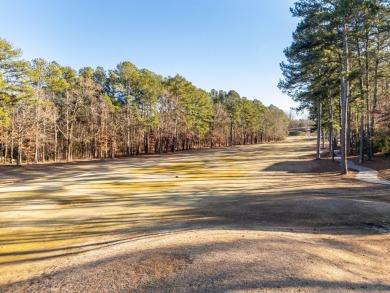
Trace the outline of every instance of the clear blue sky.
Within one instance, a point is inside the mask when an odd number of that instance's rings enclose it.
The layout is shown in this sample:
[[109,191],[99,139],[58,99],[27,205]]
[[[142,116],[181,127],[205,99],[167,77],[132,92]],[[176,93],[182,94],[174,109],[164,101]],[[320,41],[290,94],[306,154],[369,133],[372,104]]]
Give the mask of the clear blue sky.
[[292,18],[289,9],[293,6],[294,0],[124,0],[33,0],[0,0],[0,37],[4,38],[23,51],[23,57],[28,60],[39,57],[78,69],[85,66],[97,67],[102,66],[106,69],[113,69],[119,62],[130,61],[140,68],[146,68],[164,76],[173,76],[178,73],[184,76],[196,86],[208,91],[213,88],[219,90],[235,90],[242,96],[252,99],[258,99],[266,105],[273,104],[280,108],[287,110],[295,105],[290,98],[279,91],[276,85],[281,76],[279,64],[284,58],[283,49],[290,45],[292,33],[296,27],[297,19]]

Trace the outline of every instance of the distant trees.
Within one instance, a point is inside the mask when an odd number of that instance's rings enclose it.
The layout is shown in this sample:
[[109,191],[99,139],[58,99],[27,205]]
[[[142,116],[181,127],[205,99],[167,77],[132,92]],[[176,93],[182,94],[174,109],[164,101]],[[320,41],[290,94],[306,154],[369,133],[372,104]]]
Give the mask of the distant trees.
[[9,43],[0,38],[0,127],[3,129],[1,137],[5,142],[2,147],[9,152],[16,160],[17,164],[21,164],[23,144],[23,140],[26,136],[30,141],[30,130],[32,126],[30,118],[33,102],[31,98],[31,88],[28,84],[28,63],[20,59],[21,57],[21,51],[13,48]]
[[209,93],[197,87],[180,75],[165,78],[146,69],[139,69],[129,61],[119,63],[113,70],[106,71],[101,67],[94,69],[87,67],[81,68],[78,72],[72,68],[38,58],[28,62],[21,60],[21,51],[13,48],[6,40],[0,39],[0,162],[5,163],[35,163],[48,161],[101,158],[113,158],[117,156],[132,156],[153,153],[172,152],[197,148],[259,143],[283,139],[287,134],[288,120],[285,114],[274,106],[266,107],[258,100],[251,101],[234,91],[225,92],[213,90]]
[[288,118],[284,112],[273,105],[266,107],[258,100],[249,100],[245,97],[241,98],[237,92],[233,91],[228,92],[212,90],[210,95],[214,103],[215,114],[212,128],[215,132],[218,144],[221,140],[225,140],[227,145],[248,144],[268,142],[273,140],[278,141],[283,139],[287,136],[288,124]]
[[389,22],[390,13],[389,2],[385,0],[303,0],[295,3],[295,7],[291,10],[294,17],[302,18],[293,35],[293,41],[290,47],[284,51],[288,61],[282,63],[281,67],[285,78],[280,82],[279,86],[304,108],[308,109],[311,117],[317,120],[318,137],[322,132],[329,136],[329,151],[332,151],[334,137],[340,138],[342,162],[341,173],[347,173],[346,158],[348,154],[359,153],[361,163],[366,159],[370,160],[375,150],[381,151],[382,147],[379,141],[387,140],[380,118],[385,111],[388,100],[390,31]]

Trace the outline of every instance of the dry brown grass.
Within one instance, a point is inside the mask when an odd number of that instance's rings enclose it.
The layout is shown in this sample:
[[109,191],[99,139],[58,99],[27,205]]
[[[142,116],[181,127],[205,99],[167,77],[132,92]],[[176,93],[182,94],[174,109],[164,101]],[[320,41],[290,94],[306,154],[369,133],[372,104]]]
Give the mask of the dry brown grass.
[[312,140],[299,138],[280,143],[181,153],[176,155],[144,157],[140,159],[124,159],[70,164],[34,165],[3,169],[3,175],[21,182],[3,184],[0,188],[0,292],[61,292],[65,291],[92,292],[215,292],[238,291],[247,292],[265,290],[270,292],[289,291],[390,291],[389,261],[390,201],[387,187],[355,181],[353,172],[346,176],[340,176],[338,164],[327,158],[317,161],[313,157],[314,145]]

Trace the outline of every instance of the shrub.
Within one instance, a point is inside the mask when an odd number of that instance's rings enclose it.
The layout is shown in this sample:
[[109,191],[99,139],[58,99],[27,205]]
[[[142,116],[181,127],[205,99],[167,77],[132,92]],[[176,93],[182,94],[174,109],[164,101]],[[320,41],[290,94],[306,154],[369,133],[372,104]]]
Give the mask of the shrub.
[[386,154],[390,155],[390,136],[388,133],[381,131],[380,133],[379,131],[375,133],[373,144],[374,144],[374,150],[377,152],[382,152]]

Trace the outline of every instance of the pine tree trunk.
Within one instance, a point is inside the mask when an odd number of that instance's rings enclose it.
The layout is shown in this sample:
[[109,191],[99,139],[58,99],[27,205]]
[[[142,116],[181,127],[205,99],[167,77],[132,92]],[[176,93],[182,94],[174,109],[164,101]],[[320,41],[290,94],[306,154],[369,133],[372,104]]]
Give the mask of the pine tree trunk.
[[4,164],[6,164],[7,157],[8,151],[8,137],[6,137],[5,145],[4,156]]
[[[45,143],[42,143],[42,161],[45,162],[46,151],[45,147]],[[45,141],[46,139],[46,120],[44,120],[43,123],[43,135]]]
[[[36,118],[35,141],[35,150],[34,163],[38,163],[39,159],[38,157],[39,155],[39,107],[40,106],[36,105]],[[39,94],[38,96],[38,102],[39,100]]]
[[348,72],[349,68],[348,59],[348,47],[347,28],[345,22],[343,25],[342,37],[343,41],[343,70],[341,78],[341,135],[340,133],[341,139],[341,151],[340,174],[348,174],[347,157],[347,122],[348,116],[347,118],[348,102]]
[[371,119],[370,118],[370,96],[369,75],[369,41],[370,39],[369,32],[367,29],[365,37],[365,69],[366,101],[366,120],[367,138],[367,142],[366,140],[367,146],[367,160],[371,160],[370,144],[371,136],[371,129],[369,124]]
[[233,122],[231,122],[230,129],[230,145],[233,145]]
[[359,138],[360,136],[359,151],[359,164],[365,163],[364,162],[364,146],[365,130],[364,132],[365,124],[365,100],[364,87],[363,68],[361,60],[362,58],[361,51],[359,46],[357,46],[358,60],[359,67],[361,71],[360,78],[359,77],[360,98],[363,105],[361,111],[360,131]]
[[347,115],[347,153],[348,155],[352,155],[352,149],[351,144],[352,146],[351,129],[351,118],[349,117],[352,117],[351,110],[351,108],[349,104],[347,107],[348,114]]
[[317,114],[317,137],[316,154],[316,158],[317,160],[321,159],[320,149],[321,143],[321,102],[319,97],[318,96]]
[[13,114],[13,119],[11,123],[11,137],[10,154],[10,161],[11,165],[13,163],[14,149],[14,138],[13,134],[14,128],[14,116]]
[[67,90],[66,93],[66,136],[67,134],[66,141],[66,160],[69,161],[70,161],[69,152],[70,154],[70,137],[69,117],[69,95]]
[[[377,55],[375,62],[374,75],[374,84],[373,97],[372,112],[370,123],[370,129],[369,146],[368,153],[369,151],[369,156],[372,158],[374,154],[373,141],[374,135],[375,117],[375,113],[377,109],[377,104],[378,96],[377,98],[378,92],[378,77],[379,59]],[[378,50],[379,52],[379,47]],[[377,54],[379,53],[378,51]]]
[[58,132],[56,122],[57,124],[56,119],[56,113],[54,110],[54,115],[53,119],[54,125],[54,135],[55,133],[54,142],[54,161],[57,161],[57,157],[58,141]]
[[329,128],[329,155],[333,155],[334,150],[333,147],[333,114],[332,97],[330,92],[329,95],[329,115],[330,119]]
[[360,132],[360,138],[359,155],[359,164],[365,163],[364,162],[364,136],[365,116],[364,109],[361,114]]
[[22,162],[21,163],[22,159],[22,150],[21,148],[22,140],[20,136],[18,140],[17,151],[17,165],[20,166]]

